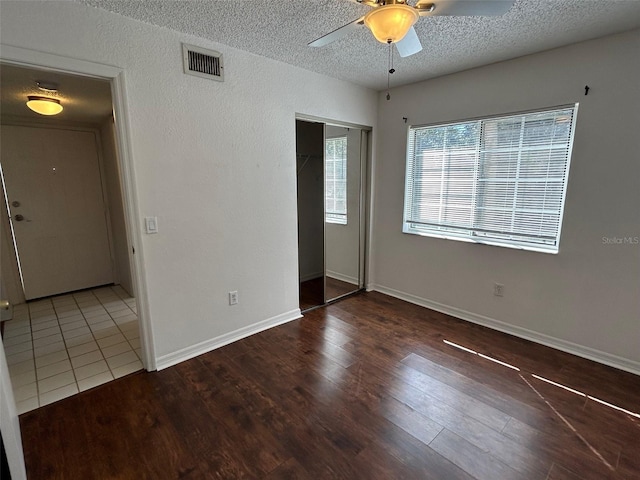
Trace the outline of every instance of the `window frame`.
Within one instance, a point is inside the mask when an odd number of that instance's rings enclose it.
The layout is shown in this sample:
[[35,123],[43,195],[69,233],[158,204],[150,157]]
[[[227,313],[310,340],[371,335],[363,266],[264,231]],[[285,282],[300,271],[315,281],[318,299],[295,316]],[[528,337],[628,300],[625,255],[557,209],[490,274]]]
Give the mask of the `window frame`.
[[[558,254],[565,207],[569,174],[577,121],[578,103],[517,112],[478,117],[460,120],[408,126],[406,156],[402,232],[408,234],[518,249],[555,254]],[[490,148],[481,146],[486,139],[484,133],[485,123],[502,119],[540,114],[551,114],[564,110],[572,110],[570,126],[565,149],[566,157],[561,185],[562,189],[559,206],[556,236],[552,243],[545,244],[541,241],[525,241],[523,237],[536,237],[523,232],[491,232],[478,227],[474,222],[479,210],[477,198],[477,192],[481,183],[480,169],[481,159]],[[468,226],[447,225],[443,223],[415,222],[416,216],[409,220],[410,210],[418,204],[415,200],[415,193],[411,196],[417,176],[412,175],[417,156],[412,143],[416,131],[423,129],[468,125],[477,123],[475,145],[474,169],[472,180],[472,199],[469,204],[470,218]],[[519,171],[522,165],[521,154],[531,147],[525,147],[520,143],[517,147],[509,151],[518,155],[518,159],[515,163],[518,173],[513,181],[515,189],[520,182]],[[513,196],[514,202],[510,210],[512,218],[519,211],[515,203],[519,198],[515,192]],[[446,169],[443,156],[441,171],[444,179]],[[439,206],[448,206],[442,199]],[[451,179],[447,178],[447,188]],[[499,238],[511,235],[512,238]],[[482,231],[482,235],[478,236],[478,231]],[[545,179],[551,178],[548,173]],[[512,237],[519,237],[515,241]],[[545,196],[547,191],[545,184]]]

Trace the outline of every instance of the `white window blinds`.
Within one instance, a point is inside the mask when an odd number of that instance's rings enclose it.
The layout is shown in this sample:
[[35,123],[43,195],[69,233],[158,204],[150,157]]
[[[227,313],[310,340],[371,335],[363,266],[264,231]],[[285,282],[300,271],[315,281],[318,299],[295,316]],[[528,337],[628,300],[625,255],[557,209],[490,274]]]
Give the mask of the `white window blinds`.
[[327,223],[347,224],[347,137],[341,137],[326,139],[325,144],[325,219]]
[[557,253],[577,107],[577,105],[530,113],[519,114],[441,125],[409,128],[403,232],[553,252]]

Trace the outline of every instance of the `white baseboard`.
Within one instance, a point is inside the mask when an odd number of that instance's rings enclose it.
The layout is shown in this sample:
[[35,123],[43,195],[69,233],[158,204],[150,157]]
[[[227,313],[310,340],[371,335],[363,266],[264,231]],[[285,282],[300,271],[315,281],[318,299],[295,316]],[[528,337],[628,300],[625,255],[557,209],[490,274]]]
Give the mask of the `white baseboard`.
[[357,277],[353,277],[336,272],[327,270],[326,275],[328,277],[342,281],[348,283],[353,284],[357,286],[359,282]]
[[297,319],[302,317],[300,310],[299,308],[290,311],[228,333],[160,357],[156,359],[156,366],[158,371],[172,366],[200,355],[211,351],[241,339],[268,329]]
[[324,273],[321,271],[322,272],[317,272],[304,275],[299,277],[299,281],[300,283],[319,278],[323,277]]
[[587,359],[638,375],[640,375],[640,362],[635,361],[560,339],[524,328],[450,306],[409,294],[390,288],[370,283],[367,287],[367,291],[375,291],[421,306],[461,319],[528,340]]

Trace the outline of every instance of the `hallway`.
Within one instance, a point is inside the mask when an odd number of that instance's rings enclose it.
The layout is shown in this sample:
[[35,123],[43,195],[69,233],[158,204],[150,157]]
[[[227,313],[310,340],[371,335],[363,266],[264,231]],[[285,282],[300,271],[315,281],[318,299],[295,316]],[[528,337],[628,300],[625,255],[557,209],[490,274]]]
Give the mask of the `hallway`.
[[3,323],[3,341],[18,413],[18,415],[89,389],[136,371],[142,368],[136,300],[119,286],[109,286],[52,297],[14,306],[13,319]]

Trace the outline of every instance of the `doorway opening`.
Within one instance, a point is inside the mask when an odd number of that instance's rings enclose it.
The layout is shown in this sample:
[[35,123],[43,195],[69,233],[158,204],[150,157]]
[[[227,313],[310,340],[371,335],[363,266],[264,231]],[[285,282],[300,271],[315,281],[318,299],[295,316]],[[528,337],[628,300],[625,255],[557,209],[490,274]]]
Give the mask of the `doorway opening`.
[[369,153],[369,127],[299,116],[296,121],[296,152],[298,219],[299,293],[300,308],[302,312],[328,304],[362,290],[365,283],[365,260],[367,200],[367,168]]
[[[0,172],[2,183],[2,290],[14,307],[10,319],[3,318],[3,341],[18,413],[23,413],[141,369],[145,359],[145,342],[141,340],[132,236],[124,185],[117,126],[114,119],[113,80],[10,62],[2,65],[1,74],[2,98]],[[65,108],[61,114],[54,117],[44,117],[30,111],[25,104],[27,93],[38,93],[42,85],[56,86],[57,93],[45,92],[45,96],[56,96]]]

